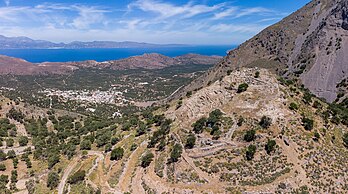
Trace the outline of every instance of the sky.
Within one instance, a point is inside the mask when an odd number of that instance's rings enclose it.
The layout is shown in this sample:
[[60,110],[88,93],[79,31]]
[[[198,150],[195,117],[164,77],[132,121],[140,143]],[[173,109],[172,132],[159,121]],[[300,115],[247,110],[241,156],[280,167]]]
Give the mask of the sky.
[[225,45],[235,45],[241,43],[255,35],[263,29],[275,23],[305,5],[309,0],[195,0],[188,1],[180,0],[66,0],[0,0],[0,34],[7,36],[25,36],[35,39],[47,40],[55,42],[87,41],[101,40],[118,41],[131,41],[165,44]]

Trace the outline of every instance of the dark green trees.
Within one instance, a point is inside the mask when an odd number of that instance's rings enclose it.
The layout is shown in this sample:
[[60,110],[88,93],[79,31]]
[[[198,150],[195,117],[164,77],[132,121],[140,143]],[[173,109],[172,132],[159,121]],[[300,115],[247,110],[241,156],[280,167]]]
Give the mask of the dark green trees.
[[144,168],[148,167],[152,161],[154,157],[154,156],[151,152],[147,152],[141,159],[141,166]]
[[28,143],[28,137],[24,136],[20,136],[18,140],[20,146],[26,146]]
[[111,154],[111,158],[109,159],[114,160],[118,160],[122,159],[122,158],[124,154],[124,149],[120,147],[117,148],[113,149],[115,150],[112,150]]
[[197,134],[202,133],[205,126],[205,124],[207,120],[206,118],[201,118],[192,125],[193,129],[193,131]]
[[50,172],[48,175],[47,183],[47,187],[50,187],[48,188],[53,189],[57,187],[59,183],[59,175],[55,172]]
[[182,151],[182,146],[179,144],[175,144],[172,149],[170,156],[169,162],[173,162],[172,163],[179,161],[177,160],[181,157]]
[[313,120],[306,117],[303,117],[302,120],[302,124],[306,131],[307,130],[309,131],[312,130],[314,126],[314,122]]
[[192,149],[194,147],[196,140],[196,138],[194,134],[190,133],[187,138],[186,141],[185,148],[190,149]]
[[248,142],[250,142],[254,140],[255,138],[256,131],[253,129],[248,131],[247,131],[244,136],[244,140]]
[[80,170],[78,171],[70,177],[69,178],[68,183],[73,184],[75,184],[84,180],[85,178],[86,172],[84,170]]
[[268,140],[267,145],[266,143],[265,149],[268,154],[270,154],[274,151],[276,147],[276,143],[275,140]]
[[90,150],[91,148],[91,141],[87,139],[85,139],[81,142],[80,146],[80,150]]

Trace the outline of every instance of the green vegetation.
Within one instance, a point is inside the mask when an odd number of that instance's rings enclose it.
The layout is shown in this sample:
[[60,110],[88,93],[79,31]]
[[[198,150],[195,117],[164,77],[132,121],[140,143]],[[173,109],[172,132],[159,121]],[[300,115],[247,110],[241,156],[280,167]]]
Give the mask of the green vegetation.
[[238,88],[237,93],[241,93],[247,91],[247,90],[249,86],[247,83],[243,83],[239,85]]
[[344,134],[343,137],[343,141],[344,145],[348,148],[348,132]]
[[249,130],[245,133],[244,138],[245,141],[250,142],[254,140],[255,140],[255,136],[256,132],[253,128],[252,130]]
[[207,120],[206,118],[201,118],[192,125],[193,129],[193,131],[197,134],[202,133],[205,126],[205,124]]
[[20,146],[26,146],[28,143],[28,137],[24,136],[20,136],[18,140]]
[[256,72],[255,73],[254,77],[257,78],[261,77],[260,76],[260,72],[258,71]]
[[179,144],[175,144],[172,149],[171,154],[170,152],[170,157],[169,161],[172,163],[177,162],[180,157],[181,157],[182,151],[182,146]]
[[266,129],[270,127],[272,123],[272,119],[266,116],[263,116],[260,121],[259,124],[262,128]]
[[292,102],[289,106],[289,109],[292,110],[298,110],[298,105],[296,103]]
[[275,140],[268,140],[267,145],[266,143],[265,149],[268,155],[269,154],[270,154],[275,150],[276,146],[277,145]]
[[48,188],[53,189],[57,187],[59,183],[59,177],[58,173],[51,171],[48,175],[47,183],[47,187],[50,187]]
[[243,117],[239,117],[237,124],[240,128],[242,126],[244,122],[245,121]]
[[254,145],[249,145],[246,152],[246,159],[248,160],[252,160],[253,159],[256,152],[256,146]]
[[8,137],[9,135],[10,134],[15,135],[17,131],[16,126],[14,124],[10,124],[10,123],[9,119],[5,118],[1,118],[0,121],[0,137]]
[[78,171],[75,173],[70,177],[69,176],[68,183],[72,184],[76,184],[84,180],[86,175],[86,172],[83,170],[79,171]]
[[186,141],[185,148],[190,149],[191,149],[195,146],[196,138],[194,134],[190,133],[187,138]]
[[302,120],[302,124],[305,129],[305,130],[309,131],[313,129],[314,125],[314,120],[310,119],[306,117],[303,117]]
[[80,150],[91,150],[91,144],[92,144],[90,140],[89,139],[85,139],[81,142],[80,146]]
[[1,162],[0,167],[0,171],[5,171],[6,169],[6,168],[5,164],[2,164]]
[[124,154],[124,149],[120,147],[115,148],[114,150],[112,150],[110,159],[113,160],[118,160],[122,159],[122,158]]
[[149,152],[147,152],[141,159],[141,166],[144,168],[148,167],[153,160],[154,156],[153,153]]

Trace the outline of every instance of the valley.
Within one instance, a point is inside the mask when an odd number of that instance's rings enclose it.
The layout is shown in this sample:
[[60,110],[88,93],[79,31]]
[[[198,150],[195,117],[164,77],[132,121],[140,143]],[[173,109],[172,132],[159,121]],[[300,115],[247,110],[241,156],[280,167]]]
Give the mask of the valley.
[[[100,62],[92,61],[31,63],[22,59],[0,56],[0,193],[10,194],[143,194],[251,194],[274,193],[304,194],[319,193],[348,193],[348,78],[346,47],[348,39],[348,0],[313,0],[297,11],[261,32],[235,49],[229,51],[225,57],[190,54],[174,57],[153,53],[117,60]],[[234,11],[229,9],[213,18],[226,17]],[[183,7],[196,10],[202,6],[193,6],[194,2]],[[156,6],[171,8],[178,8],[163,2]],[[220,11],[225,3],[215,8]],[[138,4],[128,5],[129,10]],[[187,12],[186,17],[196,12]],[[40,42],[45,45],[54,43]]]

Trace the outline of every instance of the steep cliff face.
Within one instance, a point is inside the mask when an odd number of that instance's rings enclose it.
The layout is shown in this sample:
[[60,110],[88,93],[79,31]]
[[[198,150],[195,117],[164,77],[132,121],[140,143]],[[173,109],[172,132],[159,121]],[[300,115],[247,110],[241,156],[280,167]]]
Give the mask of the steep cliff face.
[[336,98],[337,92],[336,85],[342,81],[348,74],[348,67],[347,60],[348,55],[343,55],[347,53],[348,29],[348,15],[347,6],[348,0],[314,0],[305,6],[276,24],[266,29],[234,50],[230,51],[223,61],[218,64],[211,70],[178,93],[179,96],[188,91],[196,90],[226,75],[226,71],[246,67],[261,67],[269,69],[285,77],[292,78],[297,78],[315,94],[326,99],[331,102]]
[[317,95],[326,99],[331,102],[337,98],[337,84],[341,82],[344,78],[348,76],[348,30],[347,26],[348,10],[347,12],[348,5],[348,1],[344,0],[339,2],[326,11],[325,17],[320,24],[307,40],[307,41],[302,47],[302,55],[298,58],[304,60],[311,54],[316,56],[308,71],[301,75],[301,79],[306,86]]

